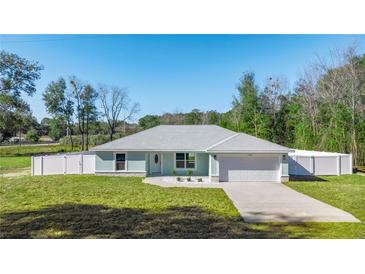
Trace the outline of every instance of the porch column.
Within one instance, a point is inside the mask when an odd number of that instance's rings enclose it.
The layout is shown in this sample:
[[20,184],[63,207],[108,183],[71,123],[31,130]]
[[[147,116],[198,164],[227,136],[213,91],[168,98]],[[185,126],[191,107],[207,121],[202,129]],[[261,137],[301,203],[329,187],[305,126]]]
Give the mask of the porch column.
[[218,156],[215,154],[209,154],[209,180],[212,182],[219,182],[219,163]]

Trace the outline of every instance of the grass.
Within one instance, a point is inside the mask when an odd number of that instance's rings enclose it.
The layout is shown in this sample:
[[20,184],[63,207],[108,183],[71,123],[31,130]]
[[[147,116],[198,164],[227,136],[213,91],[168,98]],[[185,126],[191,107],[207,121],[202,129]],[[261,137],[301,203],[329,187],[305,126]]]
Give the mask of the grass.
[[[70,146],[64,145],[47,145],[45,146],[18,146],[0,147],[0,174],[9,173],[14,173],[18,172],[23,171],[28,168],[30,168],[31,162],[30,155],[50,154],[68,152],[72,151]],[[74,152],[78,150],[78,148],[74,148]]]
[[12,156],[8,156],[10,157],[0,157],[0,174],[16,172],[20,169],[28,168],[31,164],[31,160],[29,156],[16,156],[18,157]]
[[[18,146],[4,147],[0,147],[0,157],[5,156],[29,156],[37,154],[48,154],[57,153],[68,152],[72,151],[71,146],[65,145],[48,145],[44,146]],[[74,151],[78,151],[78,148],[74,148],[73,152]]]
[[345,175],[341,176],[320,176],[325,181],[317,182],[290,182],[286,183],[289,187],[322,201],[351,213],[356,217],[363,222],[365,222],[365,176],[357,175]]
[[[68,176],[21,177],[3,178],[0,183],[0,238],[7,238],[365,238],[365,226],[361,223],[349,224],[321,223],[311,223],[289,224],[283,223],[251,224],[245,223],[222,189],[213,189],[163,188],[142,183],[140,178],[110,177],[87,175],[66,175]],[[327,182],[289,182],[289,186],[309,194],[348,211],[364,222],[365,177],[354,176],[326,177]]]

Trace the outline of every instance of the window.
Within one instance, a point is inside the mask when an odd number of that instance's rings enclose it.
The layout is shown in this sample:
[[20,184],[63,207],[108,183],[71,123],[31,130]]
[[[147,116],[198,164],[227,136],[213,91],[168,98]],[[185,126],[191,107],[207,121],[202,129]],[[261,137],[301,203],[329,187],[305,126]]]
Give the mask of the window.
[[156,153],[154,159],[155,164],[159,163],[158,162],[158,155]]
[[115,159],[116,167],[115,167],[117,171],[126,170],[126,154],[124,153],[118,153],[116,154],[115,155]]
[[196,161],[196,157],[195,153],[176,153],[176,157],[175,166],[177,169],[195,169]]

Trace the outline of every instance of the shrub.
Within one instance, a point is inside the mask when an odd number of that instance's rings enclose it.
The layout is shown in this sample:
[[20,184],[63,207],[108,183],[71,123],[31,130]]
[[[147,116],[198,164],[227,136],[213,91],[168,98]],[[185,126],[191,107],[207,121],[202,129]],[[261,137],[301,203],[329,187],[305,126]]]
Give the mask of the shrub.
[[180,182],[181,180],[181,178],[179,177],[177,177],[177,181]]
[[26,139],[27,141],[38,142],[40,137],[38,133],[35,129],[31,129],[27,132],[25,140]]
[[193,174],[193,171],[192,170],[188,170],[187,173],[187,174],[190,178]]
[[176,172],[175,168],[174,170],[173,168],[172,174],[175,178],[176,174],[177,176]]
[[188,177],[187,180],[189,182],[191,182],[191,177]]
[[198,178],[198,182],[203,182],[203,179],[202,178]]

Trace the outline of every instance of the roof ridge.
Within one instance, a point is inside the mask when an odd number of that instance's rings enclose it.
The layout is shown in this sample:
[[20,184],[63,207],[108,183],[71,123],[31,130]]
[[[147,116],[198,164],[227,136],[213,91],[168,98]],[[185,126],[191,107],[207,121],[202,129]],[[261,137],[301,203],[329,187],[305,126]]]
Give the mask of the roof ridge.
[[205,149],[207,151],[216,146],[226,142],[227,141],[239,135],[241,133],[236,133],[232,135],[214,144],[210,146]]

